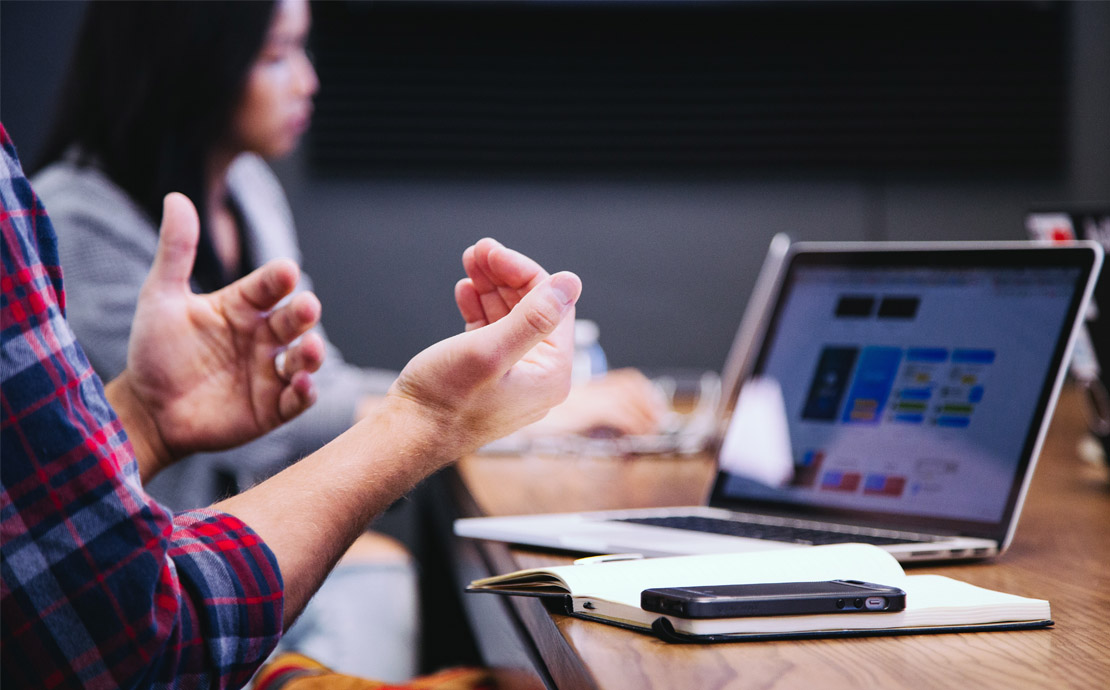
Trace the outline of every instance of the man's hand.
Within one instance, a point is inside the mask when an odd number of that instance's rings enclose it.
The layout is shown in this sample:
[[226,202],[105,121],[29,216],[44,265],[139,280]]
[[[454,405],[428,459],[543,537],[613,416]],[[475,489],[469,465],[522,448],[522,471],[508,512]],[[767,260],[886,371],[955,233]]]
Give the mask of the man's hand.
[[[666,406],[649,380],[637,370],[628,369],[611,372],[605,377],[570,389],[569,396],[540,421],[528,427],[524,432],[531,436],[589,433],[596,430],[624,434],[650,434],[658,431]],[[468,331],[480,328],[507,315],[547,274],[536,262],[487,238],[466,250],[462,258],[468,277],[456,285],[456,300]]]
[[319,319],[320,303],[312,293],[302,293],[278,308],[277,304],[294,290],[300,271],[290,260],[273,261],[223,289],[205,296],[192,293],[189,282],[199,237],[199,223],[194,206],[184,195],[174,193],[167,196],[155,261],[140,293],[130,336],[126,370],[108,386],[109,398],[121,418],[136,450],[144,480],[187,453],[231,447],[249,441],[300,414],[314,402],[316,394],[310,376],[323,362],[324,344],[317,334],[307,332]]
[[574,305],[581,291],[581,281],[571,272],[550,276],[533,261],[486,238],[465,252],[464,263],[469,276],[457,286],[456,298],[469,330],[425,349],[409,362],[383,399],[367,416],[326,446],[255,487],[220,503],[217,507],[239,517],[253,528],[276,553],[285,586],[285,622],[290,624],[339,557],[375,516],[422,479],[455,459],[538,418],[568,394],[573,353]]
[[423,416],[435,420],[443,463],[543,417],[546,412],[565,398],[569,390],[573,348],[574,305],[582,289],[578,276],[565,272],[551,276],[535,262],[487,237],[465,251],[463,261],[468,277],[456,285],[456,300],[468,331],[431,346],[411,360],[392,387],[389,395],[415,404]]

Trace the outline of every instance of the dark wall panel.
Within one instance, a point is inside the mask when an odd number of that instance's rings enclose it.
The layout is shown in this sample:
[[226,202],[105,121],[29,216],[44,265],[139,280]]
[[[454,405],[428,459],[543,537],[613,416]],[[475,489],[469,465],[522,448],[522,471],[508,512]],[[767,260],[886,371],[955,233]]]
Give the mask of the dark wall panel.
[[323,3],[317,8],[315,50],[323,88],[310,150],[314,169],[329,172],[607,172],[656,174],[765,171],[769,168],[897,173],[959,170],[1010,174],[1061,170],[1065,148],[1065,42],[1067,5],[1024,2],[448,2]]

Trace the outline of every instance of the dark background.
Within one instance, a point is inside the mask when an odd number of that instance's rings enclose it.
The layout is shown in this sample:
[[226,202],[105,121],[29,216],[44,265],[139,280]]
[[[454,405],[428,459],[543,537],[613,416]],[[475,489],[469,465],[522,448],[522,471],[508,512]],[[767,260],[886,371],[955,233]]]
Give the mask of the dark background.
[[[398,369],[416,351],[460,329],[451,294],[463,248],[488,234],[535,257],[551,269],[575,269],[586,283],[578,315],[598,321],[611,364],[658,370],[674,368],[721,369],[770,236],[783,231],[800,240],[1021,239],[1028,208],[1110,199],[1110,2],[975,2],[508,2],[331,2],[314,5],[313,50],[322,82],[314,126],[297,154],[276,163],[297,219],[307,271],[315,280],[330,335],[352,361]],[[0,115],[28,166],[40,145],[84,3],[3,1],[0,5]]]

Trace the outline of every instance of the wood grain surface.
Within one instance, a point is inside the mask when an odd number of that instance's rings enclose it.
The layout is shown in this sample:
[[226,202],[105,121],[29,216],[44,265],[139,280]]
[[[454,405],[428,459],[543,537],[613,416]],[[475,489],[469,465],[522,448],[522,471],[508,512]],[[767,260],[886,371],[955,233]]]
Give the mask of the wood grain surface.
[[[938,573],[993,589],[1050,600],[1055,627],[1047,630],[894,636],[845,639],[689,645],[671,645],[648,635],[554,613],[536,599],[513,597],[515,606],[555,685],[561,688],[635,689],[816,688],[1109,688],[1110,682],[1110,484],[1105,467],[1081,460],[1076,447],[1084,427],[1076,391],[1065,389],[1045,445],[1011,549],[998,558],[980,562],[906,567],[912,573]],[[712,480],[713,464],[709,457],[490,457],[465,458],[457,470],[479,511],[493,515],[688,504],[703,501]],[[492,572],[570,562],[567,556],[479,541]]]

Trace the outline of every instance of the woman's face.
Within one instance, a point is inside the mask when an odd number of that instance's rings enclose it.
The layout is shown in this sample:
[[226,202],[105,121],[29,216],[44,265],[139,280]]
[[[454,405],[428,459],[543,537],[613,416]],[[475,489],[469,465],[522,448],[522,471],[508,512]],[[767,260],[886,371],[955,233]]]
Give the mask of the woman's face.
[[242,100],[235,113],[231,135],[235,148],[256,153],[265,157],[276,157],[286,154],[294,148],[309,125],[313,108],[312,99],[319,86],[317,76],[305,50],[310,24],[310,14],[307,0],[278,0],[275,16],[262,49],[251,68]]

